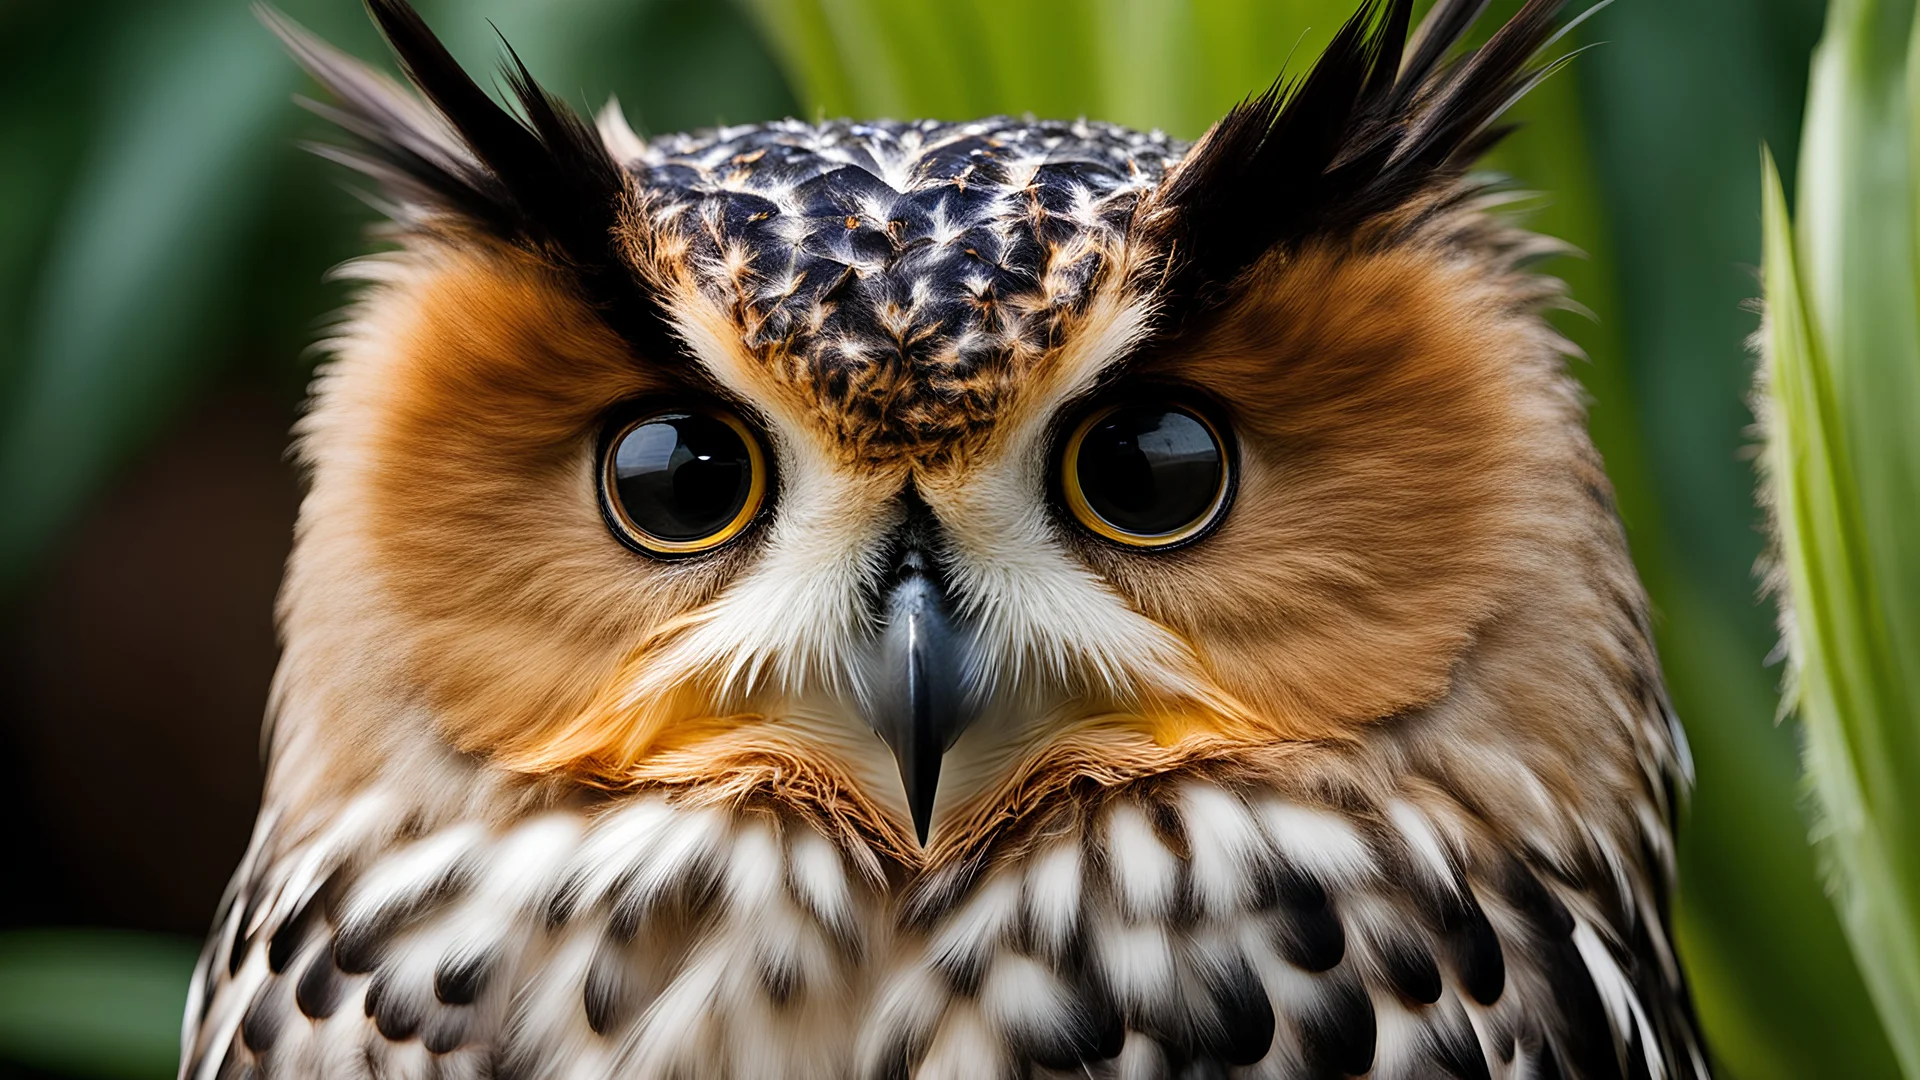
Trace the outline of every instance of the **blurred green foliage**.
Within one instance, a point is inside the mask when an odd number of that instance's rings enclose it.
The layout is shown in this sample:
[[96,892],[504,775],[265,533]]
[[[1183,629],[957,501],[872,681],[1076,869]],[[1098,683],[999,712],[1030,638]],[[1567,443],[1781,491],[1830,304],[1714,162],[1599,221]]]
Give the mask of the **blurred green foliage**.
[[1765,164],[1767,470],[1773,496],[1794,680],[1792,702],[1807,731],[1806,769],[1821,812],[1818,832],[1843,922],[1906,1073],[1920,1078],[1920,848],[1920,655],[1920,436],[1920,175],[1916,175],[1920,31],[1913,0],[1835,0],[1815,59],[1795,228],[1771,158]]
[[[161,433],[212,378],[235,365],[274,356],[288,378],[323,315],[343,299],[320,272],[360,249],[367,211],[341,189],[345,178],[318,165],[294,143],[325,128],[290,103],[307,85],[244,0],[111,1],[87,6],[32,2],[0,4],[0,484],[8,511],[0,517],[0,588],[12,591],[110,472]],[[698,0],[555,0],[535,6],[504,0],[420,5],[474,70],[490,70],[499,48],[495,25],[555,90],[585,109],[617,92],[637,126],[656,131],[788,115],[796,106],[755,34],[734,9]],[[293,0],[281,6],[293,17],[362,56],[385,53],[359,6],[349,0]]]
[[[1760,212],[1751,169],[1762,139],[1791,154],[1821,0],[1626,0],[1584,23],[1567,45],[1601,43],[1521,105],[1526,126],[1490,163],[1536,192],[1532,222],[1589,253],[1553,265],[1594,319],[1568,313],[1560,323],[1590,359],[1577,367],[1595,399],[1592,419],[1650,593],[1673,696],[1692,737],[1700,782],[1682,838],[1681,942],[1721,1074],[1745,1080],[1896,1076],[1894,1061],[1817,878],[1796,780],[1796,732],[1775,723],[1778,671],[1763,664],[1775,638],[1751,571],[1762,543],[1752,499],[1747,404]],[[214,377],[240,367],[298,381],[302,347],[340,296],[319,274],[357,249],[368,212],[335,188],[342,177],[290,148],[320,127],[287,104],[302,82],[239,0],[184,0],[80,6],[18,0],[0,13],[0,357],[0,584],[23,582],[107,475],[142,451]],[[498,51],[490,18],[549,87],[586,109],[615,92],[636,124],[651,132],[785,114],[966,117],[997,111],[1111,119],[1194,137],[1238,98],[1308,64],[1351,8],[1353,0],[741,0],[742,9],[698,0],[441,1],[421,6],[468,66],[484,71]],[[382,54],[356,5],[344,0],[289,0],[289,14],[362,57]]]
[[1797,731],[1775,722],[1779,671],[1759,663],[1777,641],[1770,610],[1756,602],[1755,562],[1763,546],[1752,496],[1748,395],[1753,365],[1743,342],[1759,323],[1746,304],[1758,292],[1759,210],[1751,166],[1761,141],[1793,153],[1810,49],[1818,35],[1822,4],[1799,0],[1685,0],[1656,5],[1619,3],[1595,20],[1589,40],[1610,42],[1577,63],[1611,251],[1626,400],[1637,421],[1639,476],[1625,470],[1620,445],[1606,442],[1608,399],[1600,388],[1595,427],[1619,488],[1637,561],[1657,606],[1657,631],[1672,695],[1690,735],[1697,765],[1697,790],[1681,839],[1680,937],[1700,1012],[1723,1072],[1743,1079],[1897,1075],[1892,1057],[1819,887],[1797,785]]
[[0,933],[0,1045],[8,1059],[61,1075],[116,1080],[161,1080],[175,1072],[185,992],[197,951],[195,943],[170,937],[126,931],[46,930]]

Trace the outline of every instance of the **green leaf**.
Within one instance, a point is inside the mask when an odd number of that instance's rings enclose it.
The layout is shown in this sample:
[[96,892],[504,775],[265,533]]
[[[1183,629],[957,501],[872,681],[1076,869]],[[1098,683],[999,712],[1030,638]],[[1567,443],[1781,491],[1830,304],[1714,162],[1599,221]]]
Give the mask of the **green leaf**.
[[1036,4],[1007,0],[746,0],[810,110],[828,116],[965,119],[997,113],[1094,118],[1195,138],[1239,100],[1265,89],[1284,69],[1303,70],[1354,9],[1350,0],[1201,0],[1188,4],[1151,0],[1057,0]]
[[0,1058],[69,1076],[110,1080],[171,1080],[176,1070],[186,997],[198,946],[188,939],[126,931],[69,929],[38,929],[0,933]]
[[94,135],[88,162],[57,226],[29,321],[24,362],[0,417],[0,539],[0,590],[13,585],[109,470],[169,420],[216,362],[204,335],[213,302],[232,279],[232,266],[253,221],[294,73],[244,5],[209,1],[184,9],[154,10],[123,27],[110,99],[120,104]]
[[[1796,1080],[1818,1076],[1892,1078],[1898,1069],[1818,876],[1801,804],[1797,731],[1775,722],[1777,676],[1762,661],[1778,637],[1756,595],[1752,568],[1761,546],[1748,461],[1752,361],[1744,345],[1755,320],[1742,309],[1756,291],[1759,203],[1751,172],[1752,148],[1764,138],[1785,146],[1794,141],[1807,54],[1819,30],[1818,0],[1691,0],[1686,4],[1615,3],[1582,28],[1582,41],[1600,43],[1575,63],[1609,243],[1594,252],[1617,297],[1624,398],[1611,400],[1598,386],[1594,422],[1648,592],[1671,696],[1693,744],[1697,781],[1679,839],[1678,939],[1718,1075],[1743,1080]],[[1625,454],[1616,435],[1629,431],[1639,447]]]
[[1920,72],[1909,67],[1920,41],[1912,0],[1836,0],[1815,57],[1801,165],[1797,231],[1771,159],[1764,168],[1768,444],[1765,457],[1785,587],[1787,641],[1795,678],[1791,700],[1807,732],[1806,769],[1821,812],[1819,834],[1843,924],[1906,1075],[1920,1079],[1920,835],[1920,613],[1920,375],[1919,173],[1914,165]]
[[757,20],[771,42],[790,84],[815,113],[835,116],[852,115],[856,103],[850,67],[844,60],[821,0],[743,0],[746,7]]

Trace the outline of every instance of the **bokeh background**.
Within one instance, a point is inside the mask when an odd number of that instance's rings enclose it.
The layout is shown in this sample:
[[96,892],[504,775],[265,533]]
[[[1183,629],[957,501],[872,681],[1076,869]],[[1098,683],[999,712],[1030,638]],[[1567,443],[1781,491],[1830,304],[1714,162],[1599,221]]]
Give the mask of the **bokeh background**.
[[[270,611],[300,492],[283,452],[313,359],[306,348],[344,293],[324,272],[364,247],[370,213],[345,175],[296,148],[325,129],[290,101],[310,88],[241,0],[0,0],[0,882],[0,1076],[160,1080],[171,1075],[187,967],[250,826],[260,778],[257,728],[276,652]],[[1580,25],[1566,44],[1593,46],[1520,107],[1525,126],[1490,164],[1531,192],[1530,220],[1586,252],[1554,263],[1586,310],[1560,319],[1588,356],[1578,364],[1639,565],[1656,603],[1662,656],[1694,749],[1699,780],[1681,840],[1680,938],[1721,1075],[1744,1079],[1896,1076],[1893,1060],[1816,875],[1791,723],[1777,722],[1776,635],[1752,570],[1763,543],[1749,462],[1761,143],[1792,162],[1821,0],[1621,0]],[[1345,0],[442,0],[420,6],[470,68],[491,68],[503,34],[549,87],[586,109],[616,93],[638,128],[653,132],[790,115],[1085,115],[1196,136],[1235,100],[1311,60],[1352,5]],[[283,0],[291,16],[365,58],[385,53],[353,0]]]

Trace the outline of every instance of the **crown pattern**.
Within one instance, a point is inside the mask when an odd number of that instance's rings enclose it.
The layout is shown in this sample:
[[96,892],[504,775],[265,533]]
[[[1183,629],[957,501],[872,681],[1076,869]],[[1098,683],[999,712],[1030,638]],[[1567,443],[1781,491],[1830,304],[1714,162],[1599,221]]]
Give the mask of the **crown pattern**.
[[992,412],[996,377],[1055,342],[1060,321],[1079,311],[1123,241],[1134,206],[1184,154],[1188,144],[1168,136],[1089,121],[1059,123],[1000,117],[971,122],[779,122],[660,137],[625,164],[644,194],[655,226],[678,232],[699,283],[740,322],[746,342],[788,378],[808,380],[823,396],[855,411],[852,422],[876,425],[882,442],[933,440]]

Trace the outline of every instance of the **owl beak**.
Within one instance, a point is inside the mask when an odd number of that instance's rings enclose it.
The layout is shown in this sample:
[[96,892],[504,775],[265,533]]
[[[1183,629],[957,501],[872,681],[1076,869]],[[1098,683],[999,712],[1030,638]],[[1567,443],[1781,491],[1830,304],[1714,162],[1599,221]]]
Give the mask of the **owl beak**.
[[869,722],[890,748],[898,766],[918,838],[923,845],[927,840],[943,756],[966,726],[968,711],[962,676],[964,643],[949,615],[949,601],[925,550],[908,544],[897,557],[891,582],[883,601],[884,628],[879,642],[877,692]]

